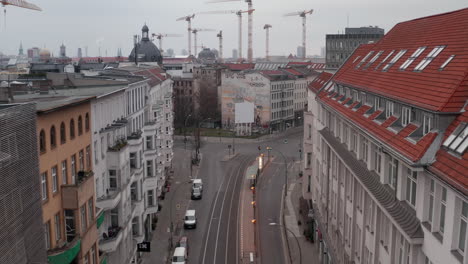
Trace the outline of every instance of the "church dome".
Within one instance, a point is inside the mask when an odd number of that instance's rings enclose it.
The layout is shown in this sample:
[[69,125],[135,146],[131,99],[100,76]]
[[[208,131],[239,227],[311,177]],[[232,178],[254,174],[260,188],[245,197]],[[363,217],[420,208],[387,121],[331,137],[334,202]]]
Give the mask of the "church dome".
[[50,51],[46,49],[41,49],[39,53],[40,56],[50,56]]
[[216,60],[216,54],[208,48],[204,48],[198,55],[198,59],[205,60]]
[[[161,53],[154,43],[150,41],[148,34],[149,30],[149,29],[145,24],[142,29],[142,38],[141,40],[136,46],[138,57],[138,62],[156,62],[160,65],[162,65],[162,58],[163,60]],[[129,61],[135,61],[135,48],[133,48],[130,55],[129,56]]]

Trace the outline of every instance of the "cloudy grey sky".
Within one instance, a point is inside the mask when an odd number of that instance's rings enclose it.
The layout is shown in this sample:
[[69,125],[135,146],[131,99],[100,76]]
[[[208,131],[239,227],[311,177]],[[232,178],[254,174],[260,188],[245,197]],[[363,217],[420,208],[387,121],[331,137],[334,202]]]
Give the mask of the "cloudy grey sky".
[[[247,9],[247,5],[244,1],[207,4],[205,0],[78,0],[27,0],[43,8],[42,12],[33,11],[14,7],[7,7],[6,28],[4,24],[3,9],[0,16],[0,52],[7,54],[16,54],[21,40],[25,49],[35,46],[47,48],[56,55],[63,40],[67,48],[67,56],[76,56],[78,47],[88,46],[88,56],[98,56],[98,47],[101,46],[101,55],[115,56],[118,48],[122,48],[123,54],[127,57],[132,47],[132,36],[140,32],[142,26],[146,21],[151,33],[168,33],[185,34],[180,38],[165,38],[163,49],[172,48],[179,54],[181,49],[187,49],[187,23],[183,21],[175,22],[178,17],[202,11]],[[297,17],[283,17],[284,13],[314,8],[314,13],[307,19],[307,54],[320,54],[320,48],[325,45],[325,34],[344,30],[347,25],[347,18],[349,14],[349,27],[375,25],[384,28],[387,33],[396,23],[420,17],[461,9],[467,6],[465,0],[334,0],[321,1],[300,0],[252,0],[255,10],[254,17],[254,56],[265,56],[265,33],[262,26],[267,23],[273,26],[270,32],[270,55],[285,55],[296,52],[297,46],[301,44],[301,19]],[[224,54],[229,57],[232,53],[232,49],[237,48],[237,16],[233,15],[198,15],[193,21],[193,27],[223,30],[224,38]],[[215,32],[201,32],[198,37],[199,43],[211,48],[219,47]],[[244,20],[243,49],[246,56],[247,34],[247,16]]]

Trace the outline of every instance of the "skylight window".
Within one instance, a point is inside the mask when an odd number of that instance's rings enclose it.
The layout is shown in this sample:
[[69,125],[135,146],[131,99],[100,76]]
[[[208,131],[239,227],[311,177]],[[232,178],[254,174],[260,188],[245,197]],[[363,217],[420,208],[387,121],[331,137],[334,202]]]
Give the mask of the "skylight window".
[[415,67],[414,71],[420,71],[424,70],[424,69],[445,47],[446,46],[436,46],[419,64]]
[[357,56],[354,60],[353,63],[355,63],[360,57],[361,56]]
[[360,62],[356,67],[357,68],[359,68],[365,61],[366,63],[366,61],[374,52],[375,51],[370,51]]
[[406,61],[400,66],[400,70],[405,70],[420,54],[427,48],[425,47],[419,47],[411,56],[411,57],[406,60],[408,61]]
[[446,140],[443,144],[443,146],[448,148],[450,150],[454,151],[459,154],[462,155],[468,146],[468,124],[466,123],[461,123],[455,130]]
[[392,59],[390,62],[383,67],[382,71],[388,71],[388,69],[392,66],[405,54],[407,50],[400,50]]
[[396,50],[392,50],[384,59],[385,60],[383,60],[376,66],[375,70],[377,70],[381,65],[387,61],[388,58],[389,60],[389,58],[395,51]]
[[384,51],[380,51],[373,57],[372,58],[368,63],[367,63],[365,67],[362,68],[365,69],[366,69],[372,65],[379,57]]
[[450,55],[452,56],[448,57],[448,59],[443,63],[439,69],[439,70],[443,70],[451,61],[455,56],[456,55]]

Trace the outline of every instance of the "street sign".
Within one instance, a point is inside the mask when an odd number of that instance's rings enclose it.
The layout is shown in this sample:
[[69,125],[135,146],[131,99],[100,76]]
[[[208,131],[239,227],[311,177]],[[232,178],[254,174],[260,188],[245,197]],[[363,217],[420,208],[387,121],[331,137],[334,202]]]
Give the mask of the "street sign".
[[137,246],[137,251],[140,252],[149,252],[151,251],[150,244],[152,243],[148,242],[141,242],[143,243],[138,243]]

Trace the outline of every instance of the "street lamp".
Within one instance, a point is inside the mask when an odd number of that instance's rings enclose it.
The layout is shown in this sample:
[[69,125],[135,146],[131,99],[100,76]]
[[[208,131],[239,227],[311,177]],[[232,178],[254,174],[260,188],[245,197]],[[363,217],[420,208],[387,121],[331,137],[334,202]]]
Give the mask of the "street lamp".
[[186,130],[188,118],[192,117],[191,116],[191,114],[189,114],[186,118],[184,122],[184,149],[186,149],[186,145],[187,139],[186,134]]
[[[291,234],[292,234],[296,241],[298,247],[299,253],[299,264],[302,264],[302,254],[301,249],[298,238],[297,237],[291,230],[284,225],[283,225],[276,223],[273,222],[268,224],[271,226],[277,226],[282,227]],[[292,260],[291,251],[289,254],[291,264],[293,263]],[[289,242],[287,241],[287,242],[289,246]],[[286,241],[287,239],[286,237]]]

